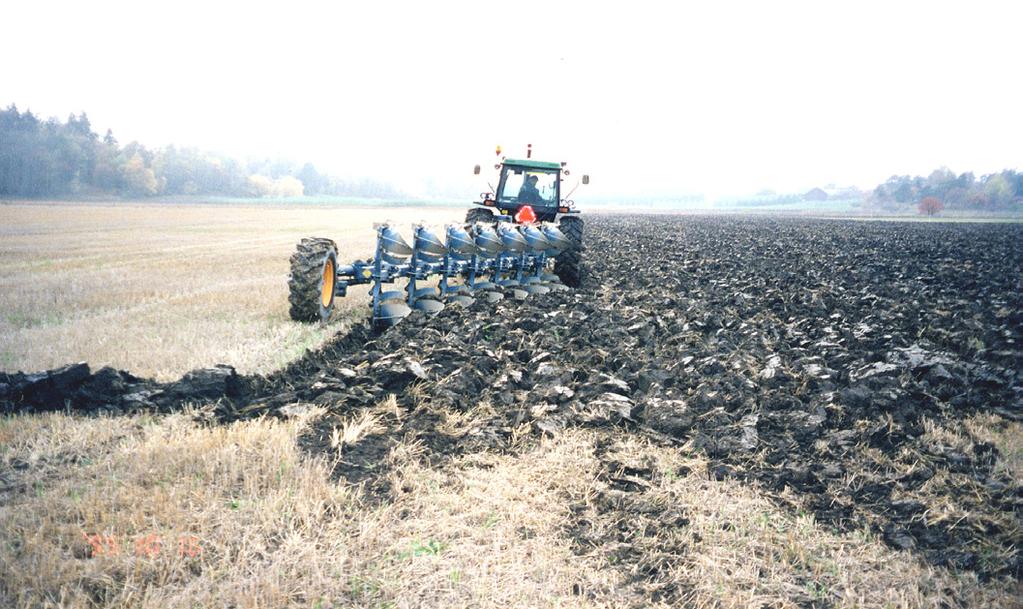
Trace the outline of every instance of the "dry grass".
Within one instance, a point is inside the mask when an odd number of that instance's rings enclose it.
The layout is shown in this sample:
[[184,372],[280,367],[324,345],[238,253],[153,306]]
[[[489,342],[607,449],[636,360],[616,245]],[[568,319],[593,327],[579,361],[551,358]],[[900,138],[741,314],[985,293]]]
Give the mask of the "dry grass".
[[365,290],[352,289],[352,296],[341,301],[335,321],[327,326],[297,324],[289,320],[286,283],[289,257],[297,241],[304,236],[325,236],[337,241],[343,261],[372,255],[373,223],[389,219],[404,226],[420,220],[438,224],[461,219],[464,209],[404,209],[332,208],[321,206],[263,207],[138,204],[99,205],[93,204],[0,204],[0,370],[40,370],[78,361],[129,369],[134,373],[171,381],[190,369],[226,362],[245,372],[265,373],[275,369],[323,342],[353,315],[364,315]]
[[996,463],[996,470],[1015,480],[1023,480],[1023,424],[1007,420],[992,414],[978,414],[964,421],[964,428],[978,440],[992,443],[998,451],[1000,457]]
[[[137,418],[77,420],[50,415],[9,419],[4,424],[4,464],[31,464],[17,478],[43,481],[9,495],[0,511],[0,598],[5,606],[125,607],[444,606],[581,606],[584,599],[573,595],[573,583],[601,588],[603,575],[572,555],[558,530],[564,515],[554,500],[568,487],[582,492],[588,480],[576,476],[576,446],[570,442],[546,449],[533,460],[482,457],[458,464],[450,474],[421,467],[407,446],[396,452],[409,455],[393,474],[400,490],[394,502],[376,506],[363,503],[357,491],[331,482],[326,461],[301,457],[294,440],[303,422],[254,421],[225,427],[201,428],[179,414],[155,422]],[[63,445],[48,438],[76,434],[80,440],[103,427],[105,438],[118,438],[70,461]],[[108,552],[94,551],[83,535],[103,535],[97,543]],[[188,548],[201,548],[201,554],[188,557]],[[164,544],[157,552],[150,545],[158,539]]]
[[[295,440],[316,412],[287,422],[260,420],[209,428],[186,416],[75,419],[60,414],[6,418],[0,425],[0,459],[6,479],[0,510],[0,605],[14,607],[627,607],[657,605],[650,589],[670,587],[678,594],[672,603],[698,607],[791,607],[817,604],[839,607],[939,607],[957,597],[972,606],[1019,607],[1019,590],[980,587],[973,577],[927,567],[909,554],[893,552],[870,534],[839,535],[823,530],[808,517],[789,514],[738,482],[709,480],[702,461],[689,453],[622,436],[608,446],[593,432],[572,432],[534,446],[521,455],[479,454],[461,458],[442,469],[425,467],[415,442],[399,444],[390,454],[393,495],[383,502],[367,502],[358,488],[340,486],[329,477],[329,456],[314,458],[300,453]],[[603,472],[608,459],[654,471],[642,492],[610,491]],[[623,544],[611,539],[624,530],[637,559],[631,567],[615,561]],[[578,543],[580,517],[588,519],[591,539],[607,539],[597,546]],[[661,523],[667,514],[684,514],[688,523]],[[637,565],[656,576],[635,579]]]
[[[635,534],[629,541],[640,553],[639,566],[660,570],[648,585],[676,590],[678,599],[693,607],[881,607],[895,609],[954,607],[1021,607],[1020,589],[999,589],[1000,583],[986,588],[971,573],[959,574],[929,566],[908,553],[893,551],[869,531],[841,535],[818,526],[812,516],[779,510],[778,503],[798,505],[796,497],[782,497],[782,502],[772,502],[754,489],[737,481],[711,481],[704,461],[682,452],[654,447],[635,437],[622,439],[604,458],[633,468],[651,464],[660,475],[643,495],[627,502],[621,515]],[[685,516],[686,526],[662,528],[656,521],[666,514]],[[604,524],[610,531],[621,527],[621,521],[605,517]]]

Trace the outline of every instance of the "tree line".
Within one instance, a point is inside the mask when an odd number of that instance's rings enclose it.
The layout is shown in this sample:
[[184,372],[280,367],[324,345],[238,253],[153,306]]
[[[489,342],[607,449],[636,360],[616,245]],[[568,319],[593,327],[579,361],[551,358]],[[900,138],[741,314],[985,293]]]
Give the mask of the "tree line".
[[206,195],[248,197],[289,197],[307,195],[356,196],[374,198],[404,198],[403,193],[388,184],[369,179],[345,181],[320,172],[310,163],[299,165],[280,159],[252,160],[245,162],[191,148],[166,147],[150,149],[135,141],[122,146],[109,128],[103,138],[94,132],[86,113],[70,115],[65,123],[56,118],[42,120],[30,111],[20,112],[14,104],[0,111],[0,197],[122,196],[133,197]]
[[883,207],[898,207],[904,205],[918,205],[926,199],[935,199],[943,208],[973,211],[1003,211],[1008,210],[1023,211],[1023,174],[1012,169],[977,177],[971,172],[957,174],[944,167],[933,171],[928,177],[893,176],[872,191],[868,202]]

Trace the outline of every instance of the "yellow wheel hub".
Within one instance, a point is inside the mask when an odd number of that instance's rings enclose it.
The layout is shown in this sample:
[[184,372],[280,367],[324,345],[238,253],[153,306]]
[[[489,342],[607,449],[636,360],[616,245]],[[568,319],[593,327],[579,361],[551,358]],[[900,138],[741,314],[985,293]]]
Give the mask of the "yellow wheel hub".
[[324,308],[330,307],[334,296],[335,289],[336,273],[334,261],[329,259],[324,263],[321,285],[321,303]]

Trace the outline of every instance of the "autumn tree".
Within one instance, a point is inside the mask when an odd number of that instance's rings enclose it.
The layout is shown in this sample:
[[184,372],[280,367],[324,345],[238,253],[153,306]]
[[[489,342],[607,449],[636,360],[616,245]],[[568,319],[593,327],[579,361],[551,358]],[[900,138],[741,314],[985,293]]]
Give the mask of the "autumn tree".
[[919,202],[918,207],[919,213],[929,216],[933,216],[943,210],[944,206],[940,200],[935,197],[925,197]]
[[142,154],[137,152],[129,158],[127,162],[122,168],[122,176],[124,187],[128,194],[139,196],[148,196],[155,195],[158,191],[158,181],[152,169],[146,166]]
[[272,195],[274,181],[270,178],[259,174],[255,174],[248,177],[248,184],[249,190],[248,194],[251,196],[263,197]]

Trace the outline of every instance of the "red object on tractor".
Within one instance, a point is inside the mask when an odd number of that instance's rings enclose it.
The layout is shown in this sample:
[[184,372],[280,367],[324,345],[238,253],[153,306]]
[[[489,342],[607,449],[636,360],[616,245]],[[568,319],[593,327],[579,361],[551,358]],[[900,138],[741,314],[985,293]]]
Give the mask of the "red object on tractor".
[[523,205],[514,217],[515,221],[521,224],[531,224],[537,222],[537,217],[532,207],[528,205]]

